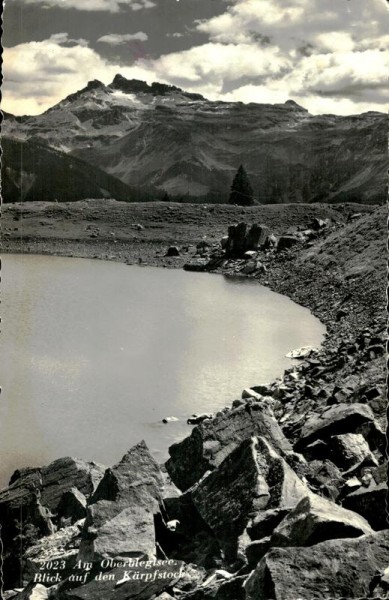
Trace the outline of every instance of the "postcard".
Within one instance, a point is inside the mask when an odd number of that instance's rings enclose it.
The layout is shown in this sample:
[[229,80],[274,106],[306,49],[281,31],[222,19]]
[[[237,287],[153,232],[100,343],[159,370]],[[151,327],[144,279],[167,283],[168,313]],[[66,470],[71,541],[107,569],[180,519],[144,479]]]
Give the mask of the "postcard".
[[389,535],[387,518],[386,371],[387,72],[388,12],[385,0],[47,0],[7,0],[3,13],[1,282],[0,473],[1,595],[6,600],[316,600],[389,597]]

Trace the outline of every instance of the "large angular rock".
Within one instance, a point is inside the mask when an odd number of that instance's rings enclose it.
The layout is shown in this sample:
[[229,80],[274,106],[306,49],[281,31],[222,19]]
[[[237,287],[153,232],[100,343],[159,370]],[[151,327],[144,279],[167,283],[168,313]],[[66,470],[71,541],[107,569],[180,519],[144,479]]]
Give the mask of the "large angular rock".
[[225,250],[226,256],[236,258],[243,257],[246,251],[254,251],[264,247],[268,243],[269,229],[265,225],[253,224],[248,231],[248,229],[246,224],[242,222],[237,225],[231,226],[228,229],[228,238],[225,242]]
[[373,531],[366,520],[359,515],[315,494],[311,493],[300,501],[281,522],[274,531],[271,540],[272,547],[293,546],[310,546],[329,539],[338,538],[350,538],[373,533]]
[[302,429],[298,440],[294,446],[297,451],[302,450],[304,447],[318,439],[324,440],[332,436],[346,433],[353,432],[363,425],[370,422],[374,421],[374,416],[372,410],[367,405],[355,403],[353,404],[339,404],[330,406],[320,413],[316,413],[309,417]]
[[343,506],[360,514],[366,519],[375,530],[387,529],[389,526],[387,511],[387,502],[388,490],[386,482],[376,485],[373,481],[368,488],[362,487],[348,495],[343,501]]
[[159,568],[158,566],[149,568],[144,567],[132,568],[116,568],[103,574],[108,578],[98,580],[94,579],[86,584],[74,589],[69,590],[63,589],[58,596],[61,600],[149,600],[160,594],[168,588],[169,589],[183,577],[185,568],[184,564],[176,561],[171,561],[171,564],[165,564]]
[[93,493],[103,476],[106,467],[95,463],[67,457],[59,459],[47,466],[42,468],[42,488],[41,503],[52,511],[56,511],[63,494],[75,488],[87,497]]
[[[76,561],[81,538],[80,532],[82,525],[82,520],[78,524],[63,528],[48,536],[44,537],[28,548],[24,554],[23,563],[23,576],[27,582],[34,579],[35,573],[39,573],[43,562],[47,563],[57,561],[61,566],[61,577],[66,577],[71,571]],[[58,571],[55,569],[51,570],[45,569],[51,575],[55,575]]]
[[292,547],[271,549],[264,557],[245,583],[246,600],[270,599],[277,600],[318,600],[343,598],[352,599],[369,597],[372,580],[376,573],[383,570],[387,567],[389,552],[389,530],[353,539],[329,540],[307,548]]
[[230,454],[217,469],[204,478],[191,492],[193,502],[201,516],[214,533],[224,551],[228,562],[237,559],[238,539],[252,519],[260,511],[272,508],[293,508],[301,498],[307,495],[308,489],[283,459],[279,456],[265,439],[253,437],[241,443],[239,447]]
[[169,448],[170,458],[166,464],[167,471],[174,482],[181,490],[186,490],[196,483],[203,476],[206,471],[215,469],[243,441],[251,436],[264,436],[279,453],[291,452],[291,446],[285,437],[270,408],[264,403],[248,403],[211,420],[206,421],[193,429],[191,435],[179,443],[173,445]]
[[365,439],[361,434],[349,433],[344,434],[331,437],[328,443],[331,453],[331,460],[339,467],[343,469],[348,469],[370,458],[371,465],[379,466]]
[[[155,522],[156,538],[159,546],[166,555],[177,560],[183,560],[187,563],[193,563],[207,569],[211,569],[220,566],[222,559],[220,547],[212,531],[204,521],[194,505],[190,492],[186,492],[179,497],[165,498],[161,510],[161,514],[157,516]],[[168,524],[174,524],[173,528]]]
[[130,450],[116,466],[107,469],[87,508],[87,516],[80,551],[80,559],[86,561],[96,561],[106,557],[125,556],[136,556],[145,555],[149,557],[155,556],[154,514],[158,512],[159,503],[162,501],[161,492],[163,485],[163,477],[158,465],[150,453],[145,443],[141,442]]
[[71,458],[63,458],[55,461],[46,467],[38,468],[28,468],[15,471],[10,481],[10,486],[0,493],[0,524],[2,528],[2,539],[4,546],[3,558],[4,562],[5,583],[7,587],[20,586],[20,566],[22,558],[20,536],[23,536],[23,552],[42,537],[52,534],[59,520],[57,512],[63,495],[73,489],[87,496],[93,492],[104,471],[103,467],[94,463]]

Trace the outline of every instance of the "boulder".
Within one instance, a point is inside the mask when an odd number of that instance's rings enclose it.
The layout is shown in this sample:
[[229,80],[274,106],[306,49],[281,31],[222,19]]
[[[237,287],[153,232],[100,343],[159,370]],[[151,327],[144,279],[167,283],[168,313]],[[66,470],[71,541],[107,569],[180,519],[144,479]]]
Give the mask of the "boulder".
[[154,513],[158,513],[158,507],[161,500],[161,492],[164,482],[160,468],[150,453],[145,443],[142,441],[127,452],[119,463],[113,467],[106,470],[105,474],[88,505],[83,538],[80,548],[79,558],[84,561],[96,561],[107,557],[141,555],[145,555],[151,558],[155,555]]
[[167,250],[165,256],[168,257],[176,257],[180,256],[180,252],[178,247],[176,246],[170,246]]
[[64,493],[74,488],[78,490],[87,497],[93,493],[103,476],[105,469],[102,465],[73,458],[68,457],[56,460],[46,467],[42,467],[42,484],[41,503],[55,513]]
[[302,428],[299,438],[295,445],[297,451],[301,450],[309,444],[318,439],[325,440],[332,436],[355,431],[359,427],[367,423],[374,421],[374,416],[370,408],[366,405],[356,403],[352,404],[338,404],[327,407],[322,411],[314,414],[309,417]]
[[279,238],[277,248],[278,251],[289,249],[297,244],[301,242],[301,240],[299,237],[291,235],[284,235]]
[[231,226],[228,229],[228,239],[225,245],[225,252],[227,257],[240,258],[244,257],[246,252],[257,251],[257,250],[265,247],[268,243],[269,230],[266,226],[254,224],[248,229],[246,224],[242,222],[237,225]]
[[278,452],[284,453],[291,450],[290,444],[285,437],[270,408],[265,404],[255,402],[251,406],[249,403],[206,421],[194,428],[190,436],[169,448],[170,459],[166,462],[166,468],[173,482],[182,490],[186,490],[199,480],[206,471],[215,469],[242,441],[253,435],[265,437]]
[[356,599],[369,597],[372,580],[377,571],[382,571],[387,567],[389,552],[389,530],[353,539],[336,539],[323,542],[307,548],[298,547],[274,548],[267,553],[245,583],[246,600],[256,600],[260,598],[278,600],[317,600],[341,598]]
[[344,479],[340,470],[336,465],[329,460],[315,460],[309,463],[306,475],[308,481],[314,489],[320,491],[321,494],[334,500],[338,498],[341,489],[344,483]]
[[226,247],[226,256],[233,257],[239,257],[243,256],[245,252],[248,248],[246,248],[246,241],[247,225],[242,222],[237,225],[231,226],[228,229],[228,241]]
[[190,417],[187,420],[187,424],[191,424],[196,425],[201,423],[206,420],[212,419],[212,415],[209,413],[203,413],[199,415],[195,414],[194,414]]
[[262,558],[268,551],[271,547],[271,539],[269,536],[261,539],[253,541],[248,544],[245,549],[245,553],[248,566],[249,570],[254,569]]
[[192,500],[199,513],[218,539],[228,561],[237,560],[238,539],[258,512],[271,508],[293,508],[302,497],[307,495],[308,489],[283,459],[278,455],[264,437],[253,437],[242,442],[216,469],[201,480],[191,491]]
[[261,263],[259,261],[255,260],[249,260],[240,271],[242,274],[249,275],[254,273],[261,267]]
[[370,458],[371,465],[378,466],[378,464],[374,456],[370,450],[369,446],[364,437],[361,434],[347,433],[342,435],[333,436],[327,441],[331,452],[331,459],[336,465],[342,469],[348,469],[355,465]]
[[386,529],[389,525],[387,511],[387,499],[388,489],[386,483],[376,484],[373,480],[368,488],[360,487],[348,495],[343,501],[343,506],[363,516],[370,524],[373,529],[378,530]]
[[329,539],[338,538],[350,538],[373,533],[369,523],[359,515],[343,508],[330,501],[311,492],[296,505],[274,530],[271,540],[271,547],[294,546],[310,546]]
[[261,394],[260,394],[256,392],[251,388],[245,388],[242,392],[242,399],[244,399],[253,398],[257,400],[261,400],[262,398]]
[[[23,563],[23,576],[27,582],[33,580],[35,573],[39,573],[42,562],[57,561],[61,561],[61,566],[65,567],[61,571],[61,577],[66,577],[71,571],[76,562],[81,538],[80,532],[83,524],[81,520],[79,523],[59,530],[48,536],[44,537],[28,548],[24,554]],[[51,575],[55,575],[57,571],[45,569]]]
[[94,579],[83,585],[74,589],[67,589],[65,584],[61,590],[59,597],[63,600],[150,600],[172,586],[181,579],[184,568],[183,563],[171,561],[171,564],[166,564],[160,567],[156,566],[148,567],[144,566],[133,568],[115,568],[102,574],[107,578],[98,580]]
[[[194,505],[189,491],[178,497],[164,499],[160,514],[155,519],[156,540],[163,553],[171,558],[183,560],[187,563],[194,563],[209,570],[221,565],[221,556],[220,547],[212,531],[204,521]],[[169,525],[172,521],[176,523],[175,529],[171,529]]]
[[260,540],[271,535],[274,530],[288,513],[289,509],[280,508],[279,508],[262,511],[255,516],[250,522],[247,528],[247,532],[251,540]]

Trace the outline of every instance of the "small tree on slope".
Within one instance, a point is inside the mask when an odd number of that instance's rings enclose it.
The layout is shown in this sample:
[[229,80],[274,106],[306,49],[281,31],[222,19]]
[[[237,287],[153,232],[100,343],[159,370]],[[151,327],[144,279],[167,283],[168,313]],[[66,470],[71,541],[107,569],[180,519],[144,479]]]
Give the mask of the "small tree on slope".
[[243,165],[240,165],[232,183],[230,196],[229,201],[230,204],[236,204],[244,206],[249,206],[254,204],[253,190]]

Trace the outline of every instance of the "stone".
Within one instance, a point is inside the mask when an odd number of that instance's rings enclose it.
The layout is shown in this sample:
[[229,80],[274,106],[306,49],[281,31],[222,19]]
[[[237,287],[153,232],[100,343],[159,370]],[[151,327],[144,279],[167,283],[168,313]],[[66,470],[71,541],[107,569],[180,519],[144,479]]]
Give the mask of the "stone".
[[170,246],[167,250],[165,256],[168,257],[176,257],[180,256],[180,252],[178,247],[176,246]]
[[245,388],[242,392],[242,399],[244,399],[253,398],[257,400],[261,400],[262,398],[261,394],[260,394],[256,392],[251,388]]
[[171,588],[175,583],[179,581],[184,569],[184,564],[177,561],[171,561],[172,564],[163,566],[158,569],[158,566],[149,568],[145,566],[133,568],[115,568],[105,573],[106,577],[110,575],[111,579],[92,580],[84,585],[73,589],[66,589],[66,584],[61,591],[60,600],[145,600],[149,600],[160,594],[166,590]]
[[247,578],[246,576],[238,576],[232,578],[225,582],[221,584],[215,596],[215,600],[245,600],[245,595],[244,584]]
[[155,546],[154,515],[158,513],[164,479],[159,466],[151,455],[144,441],[142,441],[127,452],[119,463],[105,471],[104,476],[88,504],[83,539],[80,546],[79,559],[85,561],[97,561],[108,557],[145,555],[151,558],[155,556],[156,550]]
[[344,483],[344,479],[341,470],[329,460],[325,459],[326,460],[319,460],[311,461],[308,465],[308,469],[306,473],[306,477],[312,488],[319,492],[323,495],[333,500],[337,500],[341,489]]
[[334,538],[350,538],[373,533],[369,523],[359,515],[343,508],[328,500],[315,494],[310,493],[297,504],[281,522],[274,531],[271,540],[272,547],[293,546],[310,546]]
[[209,413],[203,413],[199,415],[195,414],[194,414],[190,417],[187,420],[187,424],[191,424],[196,425],[201,423],[212,418],[212,415]]
[[57,512],[58,519],[70,519],[71,523],[74,523],[86,517],[86,510],[87,500],[84,494],[74,487],[71,490],[64,492],[58,505]]
[[[66,577],[71,571],[76,562],[79,547],[81,539],[81,530],[83,523],[81,520],[79,523],[64,528],[40,539],[26,550],[23,559],[23,577],[28,581],[33,580],[35,573],[39,573],[42,562],[59,561],[64,564],[64,569],[61,569],[61,577]],[[45,569],[51,575],[56,574],[55,570]]]
[[173,416],[167,416],[169,417],[164,417],[162,420],[163,423],[166,424],[172,422],[176,422],[180,420],[177,417]]
[[356,599],[370,597],[370,584],[377,571],[382,571],[387,567],[389,552],[389,530],[357,538],[328,540],[306,548],[301,547],[273,548],[264,557],[245,583],[246,600],[270,599],[277,600],[316,600],[345,598]]
[[316,440],[316,441],[306,446],[303,451],[305,458],[310,461],[317,460],[324,460],[330,458],[330,449],[327,443],[326,443],[321,440]]
[[364,437],[361,434],[347,433],[342,435],[333,436],[328,440],[328,444],[331,451],[331,459],[340,469],[348,469],[357,464],[369,458],[372,465],[379,466],[374,456],[370,450],[369,446]]
[[291,235],[284,235],[279,238],[277,247],[277,251],[281,251],[284,250],[289,249],[297,244],[301,242],[301,240],[299,237]]
[[373,529],[378,530],[385,529],[389,527],[387,511],[387,503],[386,505],[388,490],[386,482],[376,485],[374,480],[368,488],[362,486],[345,497],[343,501],[343,506],[348,509],[352,510],[361,515],[368,521]]
[[270,408],[266,404],[254,403],[252,406],[248,405],[242,406],[220,415],[210,420],[205,421],[193,429],[190,436],[169,448],[170,459],[166,462],[166,468],[171,478],[180,490],[187,490],[202,477],[206,471],[215,469],[242,441],[253,435],[258,436],[264,436],[280,454],[291,451],[291,445],[285,437]]
[[263,225],[253,224],[250,229],[247,235],[246,240],[246,248],[248,251],[253,250],[257,250],[258,248],[262,248],[266,245],[269,232],[269,228]]
[[247,563],[250,570],[254,569],[262,558],[268,551],[271,547],[271,540],[270,536],[261,539],[253,541],[246,546],[245,551]]
[[81,493],[88,497],[93,493],[103,476],[106,467],[95,463],[67,457],[56,460],[46,467],[42,467],[42,484],[41,503],[55,513],[64,493],[74,488],[78,489]]
[[246,260],[251,260],[256,258],[258,253],[256,253],[258,252],[253,250],[249,250],[244,253],[243,258]]
[[308,418],[302,429],[298,440],[295,445],[295,451],[301,450],[310,443],[318,439],[325,440],[334,435],[353,432],[360,426],[369,422],[374,421],[374,416],[371,410],[368,406],[357,403],[352,404],[339,404],[328,407],[319,413],[315,413]]
[[247,532],[250,538],[255,541],[270,536],[277,526],[289,512],[289,508],[277,508],[275,509],[271,509],[259,512],[254,518],[252,518],[247,527]]
[[317,353],[318,352],[317,348],[315,348],[311,346],[305,346],[288,352],[286,356],[289,358],[296,359],[305,359]]
[[[221,565],[221,556],[220,547],[213,533],[196,510],[189,492],[178,497],[165,499],[160,513],[155,520],[156,539],[163,553],[172,558],[179,560],[183,560],[187,563],[194,563],[209,570]],[[177,521],[177,527],[173,532],[168,525],[170,521]]]
[[11,597],[14,600],[48,600],[50,597],[50,592],[48,588],[41,584],[29,584],[24,590],[16,595]]
[[220,243],[222,249],[225,250],[228,244],[229,236],[228,238],[228,235],[222,237]]
[[278,455],[264,437],[253,437],[242,442],[216,469],[201,480],[191,491],[193,503],[201,516],[214,533],[224,551],[227,561],[234,561],[237,557],[238,539],[258,512],[270,508],[292,508],[308,492],[307,488],[288,465],[285,460]]
[[249,275],[256,272],[259,268],[261,265],[261,263],[256,261],[257,260],[249,260],[240,271],[242,274]]

